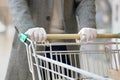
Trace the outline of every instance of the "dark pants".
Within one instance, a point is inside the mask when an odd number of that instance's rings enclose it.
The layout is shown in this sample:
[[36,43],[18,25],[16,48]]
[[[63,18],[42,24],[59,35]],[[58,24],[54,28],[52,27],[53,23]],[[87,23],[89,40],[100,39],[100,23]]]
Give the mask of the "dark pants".
[[[70,64],[70,62],[68,56],[65,56],[65,55],[61,55],[62,60],[60,60],[60,55],[57,55],[57,56],[56,55],[52,55],[52,58],[53,60],[56,60],[56,57],[57,57],[58,61],[62,61],[64,63]],[[52,46],[52,51],[66,51],[67,49],[66,46]],[[50,47],[46,47],[46,49],[45,49],[46,51],[50,51]],[[50,53],[48,53],[46,55],[49,58],[51,58],[50,56]],[[66,59],[68,59],[66,60]],[[66,62],[67,61],[67,62]]]
[[[52,55],[52,59],[54,60],[58,59],[56,60],[60,62],[61,61],[63,63],[70,65],[70,62],[69,57],[70,56],[66,55],[62,54],[64,55]],[[52,46],[52,51],[66,51],[67,50],[66,46],[62,46],[64,45],[60,46]],[[51,58],[50,53],[46,53],[46,57]],[[67,72],[66,68],[65,70],[64,68],[64,75],[68,75]],[[46,47],[45,50],[46,51],[50,51],[50,47]],[[49,75],[51,79],[49,80],[52,80],[52,73],[50,71],[50,75]],[[54,71],[58,71],[58,69],[56,67],[55,65],[52,67],[57,69],[57,70]],[[49,69],[51,69],[51,65],[50,67],[51,64],[49,62]],[[61,69],[60,68],[60,73],[63,73],[61,71],[63,70]],[[56,76],[55,78],[57,78]],[[70,73],[69,74],[70,76]]]

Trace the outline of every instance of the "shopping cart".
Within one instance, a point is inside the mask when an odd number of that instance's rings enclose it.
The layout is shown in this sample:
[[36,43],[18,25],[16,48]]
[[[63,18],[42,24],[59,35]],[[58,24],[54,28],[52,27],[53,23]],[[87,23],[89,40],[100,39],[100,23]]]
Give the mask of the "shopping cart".
[[[120,56],[119,52],[120,52],[119,46],[120,42],[119,41],[113,42],[110,41],[106,42],[86,42],[88,43],[82,42],[83,43],[69,42],[68,38],[69,39],[78,39],[80,38],[78,34],[48,34],[46,39],[50,41],[42,42],[32,42],[28,37],[28,35],[24,34],[20,34],[20,39],[26,46],[27,56],[29,65],[29,69],[32,74],[33,80],[112,80],[109,76],[108,74],[111,69],[113,69],[113,64],[114,64],[117,71],[119,68],[119,64]],[[97,37],[98,38],[119,38],[119,35],[115,34],[105,34],[107,35],[102,34],[98,34]],[[63,50],[58,49],[56,50],[52,48],[57,46],[68,46],[73,48],[67,49],[61,49]],[[67,41],[68,39],[68,42],[53,42],[49,40],[56,40],[58,39],[63,39]],[[117,58],[114,56],[118,55],[118,57]],[[80,48],[79,50],[79,46],[81,46]],[[64,56],[64,61],[63,59]],[[46,49],[47,48],[49,49]]]

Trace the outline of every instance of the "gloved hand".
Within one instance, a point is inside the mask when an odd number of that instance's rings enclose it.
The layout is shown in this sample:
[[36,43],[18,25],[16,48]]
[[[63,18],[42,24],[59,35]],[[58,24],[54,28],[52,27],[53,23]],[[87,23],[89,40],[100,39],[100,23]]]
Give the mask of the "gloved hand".
[[97,35],[97,30],[93,28],[83,28],[77,33],[80,34],[80,40],[76,40],[76,42],[84,42],[95,39]]
[[44,28],[36,27],[38,28],[33,28],[29,29],[24,33],[27,34],[28,34],[30,39],[33,41],[40,42],[41,41],[45,41],[46,39],[46,30],[45,32]]

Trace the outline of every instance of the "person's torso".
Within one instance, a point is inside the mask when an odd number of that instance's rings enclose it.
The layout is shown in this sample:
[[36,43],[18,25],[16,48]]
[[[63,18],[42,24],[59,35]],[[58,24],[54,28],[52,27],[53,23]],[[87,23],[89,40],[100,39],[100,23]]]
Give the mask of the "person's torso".
[[[44,27],[48,34],[50,29],[49,28],[51,21],[52,14],[53,8],[53,0],[26,0],[28,1],[28,5],[30,9],[31,15],[35,24],[36,24],[36,26]],[[76,17],[74,13],[75,13],[74,10],[75,12],[75,7],[74,0],[68,1],[70,0],[62,0],[64,1],[62,5],[64,8],[62,9],[64,9],[62,13],[63,13],[63,21],[62,21],[64,24],[64,29],[66,33],[76,33],[78,31],[77,28],[77,24]]]
[[50,28],[49,31],[52,35],[52,33],[56,34],[60,34],[65,33],[64,26],[64,21],[63,23],[64,19],[63,21],[64,17],[63,19],[63,11],[64,13],[63,9],[64,11],[63,4],[64,4],[63,0],[53,0],[53,7],[51,19],[49,27]]

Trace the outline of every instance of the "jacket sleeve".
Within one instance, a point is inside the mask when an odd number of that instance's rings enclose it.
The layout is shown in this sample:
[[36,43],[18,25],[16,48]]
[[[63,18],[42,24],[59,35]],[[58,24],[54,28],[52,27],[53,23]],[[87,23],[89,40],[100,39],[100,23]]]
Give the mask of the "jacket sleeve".
[[32,20],[29,10],[27,5],[26,0],[8,0],[8,2],[12,16],[13,20],[14,27],[15,25],[17,27],[19,31],[24,33],[26,31],[30,28],[34,27],[35,26]]
[[77,16],[79,23],[78,21],[79,25],[79,29],[84,28],[82,27],[96,28],[96,17],[95,19],[96,13],[95,4],[95,0],[76,0],[77,5],[76,12]]

